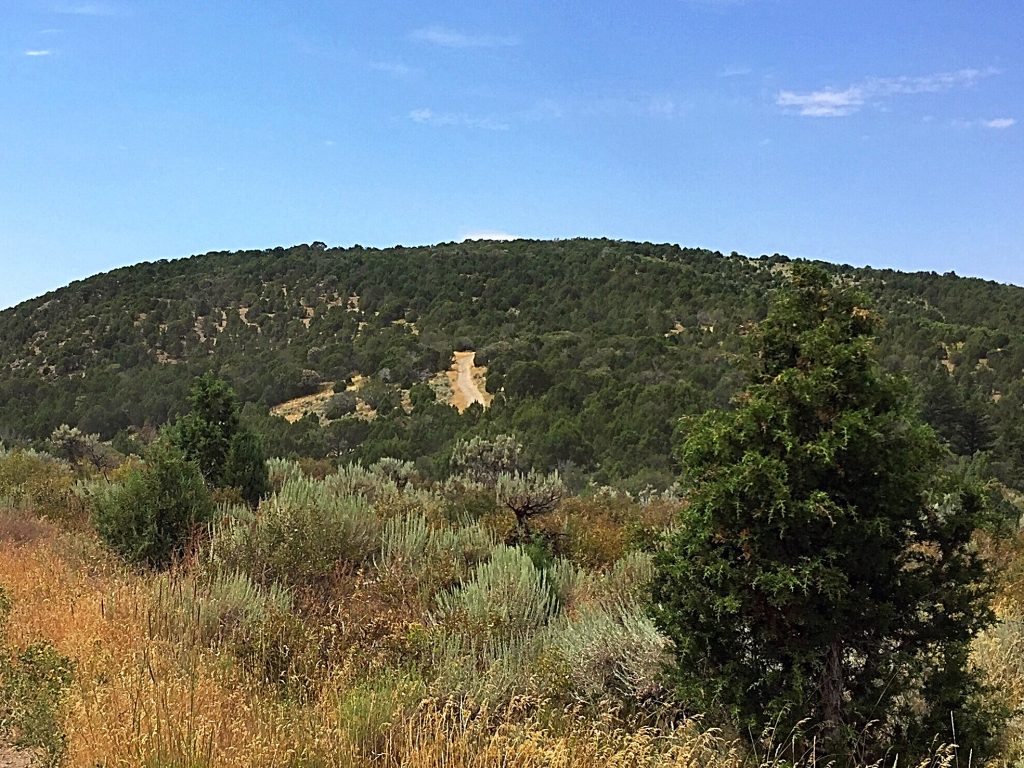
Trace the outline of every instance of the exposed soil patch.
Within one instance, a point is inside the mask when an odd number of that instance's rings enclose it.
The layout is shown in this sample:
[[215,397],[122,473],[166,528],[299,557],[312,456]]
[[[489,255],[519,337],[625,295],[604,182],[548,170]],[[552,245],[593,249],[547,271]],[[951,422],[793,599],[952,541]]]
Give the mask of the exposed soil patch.
[[454,352],[452,368],[446,373],[451,389],[451,396],[450,403],[461,413],[473,403],[479,403],[485,408],[489,406],[494,396],[486,392],[486,367],[474,365],[475,361],[475,351]]
[[10,747],[0,741],[0,768],[35,768],[38,764],[30,752]]
[[273,407],[270,412],[274,415],[280,416],[290,423],[298,422],[307,412],[313,412],[323,417],[328,403],[335,393],[334,382],[327,384],[318,392],[287,401]]

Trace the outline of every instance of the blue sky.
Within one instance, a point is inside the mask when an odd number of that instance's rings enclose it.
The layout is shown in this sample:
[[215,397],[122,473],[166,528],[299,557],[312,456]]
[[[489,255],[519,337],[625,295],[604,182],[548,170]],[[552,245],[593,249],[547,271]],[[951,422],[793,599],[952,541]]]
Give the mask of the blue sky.
[[1024,285],[1024,9],[1021,0],[648,0],[644,2],[430,2],[311,0],[2,0],[0,13],[0,308],[115,265],[220,250],[269,247],[321,240],[333,245],[423,244],[491,233],[541,238],[589,236],[672,242],[754,255],[777,252],[849,263],[976,275]]

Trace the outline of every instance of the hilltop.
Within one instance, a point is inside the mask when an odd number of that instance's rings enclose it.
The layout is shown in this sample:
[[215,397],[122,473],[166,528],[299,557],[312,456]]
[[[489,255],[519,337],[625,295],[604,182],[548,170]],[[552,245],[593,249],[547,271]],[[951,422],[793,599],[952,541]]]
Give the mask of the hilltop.
[[[771,293],[783,281],[790,259],[779,255],[757,258],[668,245],[601,240],[521,241],[385,248],[328,248],[321,243],[260,251],[216,252],[181,260],[144,263],[100,274],[0,313],[0,436],[7,441],[40,440],[62,422],[126,443],[141,429],[159,426],[183,411],[190,379],[209,369],[228,380],[247,404],[244,417],[262,433],[273,454],[347,457],[371,461],[386,455],[417,461],[428,474],[442,463],[454,437],[478,431],[515,431],[523,438],[533,463],[610,482],[667,485],[675,473],[669,448],[679,416],[727,404],[743,382],[744,330],[764,316]],[[840,279],[857,283],[886,321],[878,342],[885,367],[905,373],[922,392],[921,410],[960,455],[985,454],[1005,481],[1019,485],[1024,424],[1024,289],[975,279],[821,264]],[[473,350],[489,408],[474,404],[460,412],[450,406],[450,388],[459,381],[452,354]],[[328,393],[355,391],[356,401],[328,417]],[[301,399],[309,397],[316,403],[304,419]]]

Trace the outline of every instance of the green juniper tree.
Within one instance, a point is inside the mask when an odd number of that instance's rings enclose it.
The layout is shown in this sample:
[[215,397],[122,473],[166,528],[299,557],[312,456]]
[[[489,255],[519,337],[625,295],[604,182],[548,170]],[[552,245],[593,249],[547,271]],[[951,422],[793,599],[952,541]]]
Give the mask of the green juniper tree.
[[674,684],[683,704],[727,718],[746,730],[774,723],[786,733],[803,719],[820,725],[810,731],[832,754],[872,758],[877,745],[906,752],[926,747],[935,734],[950,740],[951,713],[961,739],[977,749],[997,723],[977,702],[978,687],[967,665],[970,639],[992,620],[985,569],[972,547],[972,534],[985,516],[981,492],[956,483],[941,472],[945,451],[932,430],[916,418],[905,383],[880,371],[872,346],[876,319],[853,289],[833,285],[824,271],[796,264],[789,286],[750,337],[755,355],[751,383],[730,412],[713,411],[683,424],[677,451],[689,500],[677,529],[658,558],[652,608],[655,619],[675,643]]
[[189,399],[192,409],[190,413],[177,421],[169,431],[170,439],[183,453],[186,458],[194,462],[208,483],[216,487],[237,487],[249,503],[255,504],[268,488],[268,483],[264,452],[260,440],[241,424],[239,403],[234,391],[227,383],[211,374],[207,374],[194,381]]
[[214,506],[206,485],[194,462],[187,459],[179,448],[165,439],[159,439],[148,451],[144,465],[131,470],[122,482],[100,487],[94,498],[93,524],[102,539],[115,551],[130,562],[143,563],[156,568],[166,568],[183,555],[194,532],[212,518]]

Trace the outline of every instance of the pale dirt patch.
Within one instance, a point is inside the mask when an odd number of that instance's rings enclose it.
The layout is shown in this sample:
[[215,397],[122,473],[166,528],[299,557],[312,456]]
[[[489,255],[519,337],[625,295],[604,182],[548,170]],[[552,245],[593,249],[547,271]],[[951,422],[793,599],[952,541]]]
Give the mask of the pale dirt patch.
[[484,408],[488,407],[494,396],[486,392],[486,367],[474,365],[475,359],[475,351],[463,351],[453,353],[453,363],[446,375],[450,386],[451,392],[449,403],[461,413],[473,403],[480,403]]
[[259,325],[248,320],[248,314],[250,310],[250,307],[238,307],[238,315],[243,324],[249,327],[257,329],[257,333],[261,333],[262,331]]
[[271,408],[271,414],[280,416],[290,423],[298,422],[307,412],[312,412],[324,419],[327,404],[335,393],[335,387],[333,382],[327,384],[318,392],[293,399],[282,403]]
[[35,768],[39,763],[29,751],[14,748],[6,745],[0,741],[0,768]]

